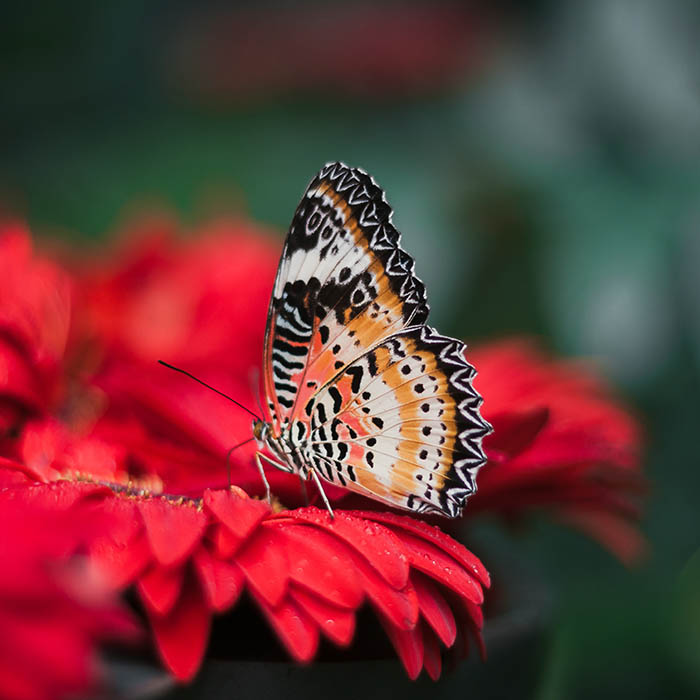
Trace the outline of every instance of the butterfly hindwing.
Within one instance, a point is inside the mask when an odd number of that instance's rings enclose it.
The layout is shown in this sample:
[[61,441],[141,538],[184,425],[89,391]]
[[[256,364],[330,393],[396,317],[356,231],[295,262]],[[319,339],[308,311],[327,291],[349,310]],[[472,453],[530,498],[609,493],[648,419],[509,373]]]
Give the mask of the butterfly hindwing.
[[467,496],[475,490],[475,475],[484,460],[480,439],[490,430],[477,411],[481,400],[470,384],[474,371],[464,358],[464,345],[458,341],[439,335],[431,327],[422,326],[407,329],[391,336],[351,363],[311,398],[304,408],[311,425],[305,452],[307,458],[327,480],[393,505],[420,512],[434,511],[453,516],[459,513]]
[[382,338],[407,326],[421,324],[426,320],[428,311],[423,284],[413,275],[413,259],[399,247],[399,235],[391,221],[392,213],[382,191],[367,173],[335,163],[323,168],[307,189],[295,214],[286,240],[270,306],[264,356],[266,395],[276,430],[291,421],[312,394],[332,376]]

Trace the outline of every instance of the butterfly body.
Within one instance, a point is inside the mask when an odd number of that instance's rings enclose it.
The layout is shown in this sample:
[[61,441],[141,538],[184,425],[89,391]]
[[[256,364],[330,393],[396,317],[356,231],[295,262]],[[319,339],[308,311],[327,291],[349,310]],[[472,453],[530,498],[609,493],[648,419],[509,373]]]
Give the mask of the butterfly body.
[[301,454],[302,445],[295,444],[292,430],[285,429],[278,435],[273,434],[272,424],[261,420],[254,420],[253,425],[253,434],[257,441],[259,446],[266,448],[273,454],[276,459],[275,466],[285,471],[298,473],[305,481],[308,477],[309,469]]
[[335,162],[324,167],[306,190],[288,233],[272,295],[265,340],[263,373],[266,403],[271,419],[254,423],[254,435],[274,456],[273,465],[306,478],[319,478],[394,506],[420,512],[436,512],[452,517],[460,513],[467,496],[475,490],[475,474],[485,461],[480,440],[490,429],[479,413],[480,398],[470,384],[475,370],[465,361],[463,343],[441,335],[425,323],[429,312],[423,284],[413,273],[414,261],[399,245],[399,234],[391,222],[392,213],[379,186],[363,171]]

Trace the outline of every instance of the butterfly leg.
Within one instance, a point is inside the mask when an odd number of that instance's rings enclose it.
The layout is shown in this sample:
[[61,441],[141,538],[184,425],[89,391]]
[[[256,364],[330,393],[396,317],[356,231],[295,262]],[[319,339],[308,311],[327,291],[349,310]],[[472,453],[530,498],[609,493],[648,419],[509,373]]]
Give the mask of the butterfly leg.
[[305,506],[309,506],[309,502],[308,495],[306,485],[306,480],[309,476],[303,477],[301,473],[299,474],[300,480],[300,486],[303,502]]
[[271,492],[268,480],[267,479],[261,461],[261,453],[256,452],[255,457],[255,461],[262,480],[265,487],[266,499],[269,505],[271,503]]
[[256,452],[255,457],[256,464],[264,485],[266,493],[266,499],[269,504],[272,504],[270,486],[267,480],[261,460],[263,460],[269,464],[283,471],[288,472],[292,471],[289,466],[276,461],[272,459],[263,453],[259,452]]
[[321,495],[323,501],[330,515],[331,519],[334,519],[334,513],[332,508],[329,502],[324,490],[319,477],[315,470],[316,469],[310,469],[311,473],[318,489]]

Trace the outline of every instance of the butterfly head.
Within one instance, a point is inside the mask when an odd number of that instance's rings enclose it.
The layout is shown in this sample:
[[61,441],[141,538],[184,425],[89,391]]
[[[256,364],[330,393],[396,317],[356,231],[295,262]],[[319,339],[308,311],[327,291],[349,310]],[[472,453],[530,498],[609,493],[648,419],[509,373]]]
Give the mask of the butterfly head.
[[259,443],[264,443],[268,435],[270,425],[264,421],[259,419],[255,419],[252,424],[253,435]]

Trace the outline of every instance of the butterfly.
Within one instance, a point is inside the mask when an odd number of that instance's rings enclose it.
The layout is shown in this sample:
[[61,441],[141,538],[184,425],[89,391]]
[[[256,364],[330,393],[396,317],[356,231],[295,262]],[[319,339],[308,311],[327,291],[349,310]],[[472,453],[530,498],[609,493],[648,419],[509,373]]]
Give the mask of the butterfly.
[[464,358],[465,346],[461,341],[441,335],[426,323],[429,311],[424,285],[414,274],[414,260],[400,247],[400,234],[392,223],[392,212],[381,189],[367,172],[338,163],[328,163],[310,183],[299,204],[287,234],[269,306],[263,353],[264,400],[271,420],[255,419],[252,432],[260,448],[255,459],[270,497],[262,462],[315,482],[331,515],[332,511],[321,482],[326,481],[392,506],[420,513],[438,513],[452,518],[460,515],[467,497],[476,490],[476,474],[486,460],[481,441],[491,428],[478,412],[482,400],[472,386],[475,369]]

